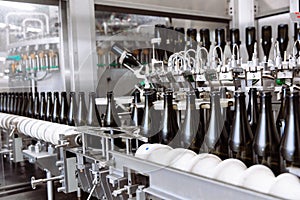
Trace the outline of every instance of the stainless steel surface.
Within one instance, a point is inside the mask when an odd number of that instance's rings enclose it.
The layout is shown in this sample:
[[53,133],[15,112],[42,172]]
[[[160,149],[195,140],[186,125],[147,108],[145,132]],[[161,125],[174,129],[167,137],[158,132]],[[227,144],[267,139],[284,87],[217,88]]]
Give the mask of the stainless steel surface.
[[16,43],[12,43],[7,46],[8,49],[11,49],[16,48],[29,46],[36,45],[54,44],[58,44],[60,40],[59,41],[59,37],[50,37],[48,38],[36,39],[30,40],[20,41]]
[[[59,19],[61,28],[59,29],[60,41],[59,46],[60,44],[60,54],[59,61],[61,68],[61,75],[62,83],[65,83],[61,85],[61,89],[65,91],[75,91],[74,85],[70,82],[75,80],[72,79],[72,73],[74,68],[72,67],[71,62],[70,55],[72,51],[70,51],[69,46],[70,48],[70,43],[68,42],[71,42],[68,37],[69,33],[68,31],[70,27],[68,25],[67,5],[67,1],[59,1]],[[47,89],[49,88],[44,88]]]
[[116,152],[111,152],[114,158],[115,167],[110,169],[114,171],[116,170],[118,174],[123,174],[125,168],[133,170],[150,177],[149,187],[144,190],[145,192],[162,199],[168,199],[172,200],[177,199],[211,199],[209,200],[218,199],[266,199],[278,199],[278,198],[252,191],[239,187],[234,186],[192,174],[168,167],[156,164],[136,158],[135,157]]
[[[47,180],[47,199],[49,200],[53,200],[53,183],[50,179],[48,182]],[[51,172],[49,170],[45,169],[46,174],[46,178],[49,179],[52,177]]]
[[71,157],[73,158],[66,158],[65,174],[65,178],[66,192],[64,193],[69,193],[77,191],[78,187],[78,183],[75,175],[76,173],[76,157]]
[[256,17],[262,17],[270,15],[275,15],[279,13],[288,12],[289,12],[290,1],[288,0],[258,0],[258,12]]
[[179,0],[173,0],[171,4],[165,0],[162,1],[158,0],[148,1],[150,0],[128,0],[130,1],[122,0],[95,0],[95,4],[100,5],[112,6],[124,8],[138,9],[150,11],[163,12],[178,14],[183,14],[192,16],[203,17],[209,17],[213,18],[220,19],[230,20],[230,17],[226,15],[226,8],[227,4],[226,0],[215,0],[207,1],[203,0],[197,1],[190,1],[183,3]]
[[13,161],[16,163],[20,162],[24,160],[22,152],[23,146],[22,138],[13,138]]
[[[139,80],[135,79],[122,69],[115,73],[103,68],[97,68],[97,47],[104,47],[109,50],[110,46],[117,41],[134,48],[139,47],[151,47],[150,42],[153,32],[144,37],[132,35],[100,36],[96,37],[95,5],[99,8],[115,7],[132,10],[147,11],[182,16],[189,16],[194,19],[215,19],[219,23],[172,18],[173,25],[177,26],[201,28],[206,27],[211,30],[211,41],[214,42],[213,29],[218,28],[228,28],[227,22],[231,21],[231,27],[239,27],[242,42],[241,49],[241,55],[245,64],[246,50],[244,45],[245,39],[245,27],[257,25],[258,37],[262,26],[271,24],[273,28],[273,39],[277,38],[277,24],[282,23],[289,23],[290,29],[290,41],[293,37],[292,24],[289,19],[289,13],[270,17],[265,16],[287,11],[291,1],[269,0],[231,0],[213,0],[209,1],[203,0],[183,2],[179,0],[168,1],[164,0],[77,0],[67,1],[61,0],[56,2],[46,1],[59,5],[59,37],[37,39],[11,44],[8,48],[18,48],[22,46],[29,46],[49,44],[58,44],[60,67],[59,71],[51,72],[51,75],[44,80],[31,83],[24,81],[16,80],[10,82],[8,89],[27,89],[36,85],[39,91],[64,91],[97,91],[98,96],[105,96],[106,90],[114,88],[120,95],[129,94]],[[276,199],[278,198],[207,178],[133,157],[132,140],[148,141],[140,136],[138,128],[99,128],[81,127],[77,130],[82,133],[82,147],[76,144],[78,134],[67,136],[60,135],[55,147],[49,146],[47,153],[44,148],[36,151],[32,145],[21,154],[21,149],[28,144],[28,140],[37,140],[35,136],[25,137],[20,133],[21,137],[12,139],[13,149],[4,149],[0,144],[0,185],[4,183],[3,160],[2,153],[11,156],[17,164],[23,163],[24,157],[42,169],[46,169],[46,179],[34,180],[33,183],[42,182],[47,182],[48,192],[48,199],[53,199],[52,186],[52,181],[59,180],[57,191],[66,193],[77,192],[79,187],[90,193],[88,197],[94,196],[99,199],[115,199],[114,195],[121,199],[131,198],[135,195],[137,200],[143,200],[147,198],[156,199]],[[118,152],[114,150],[113,142],[117,137],[126,142],[126,147]],[[240,66],[244,73],[249,67],[247,64],[239,65],[233,62],[228,62],[228,65],[222,67]],[[230,75],[230,85],[233,78],[231,71],[221,72],[214,70],[215,75]],[[134,183],[136,176],[142,176],[147,184]],[[222,85],[226,81],[217,78],[209,82],[217,82],[217,86]],[[42,141],[38,141],[36,148],[47,144]],[[114,78],[116,83],[108,83],[107,78]],[[227,10],[232,7],[231,16],[227,15]],[[110,133],[114,131],[122,132],[116,135]],[[262,52],[260,46],[259,55],[261,59]],[[95,140],[92,147],[89,140]],[[292,43],[290,43],[288,51],[290,52]],[[270,57],[273,59],[273,48]],[[78,196],[82,196],[79,189]],[[280,64],[272,67],[281,67]],[[244,78],[242,73],[239,78]],[[6,139],[4,144],[9,144]],[[259,20],[255,22],[254,17]],[[57,132],[53,130],[52,134]],[[116,76],[119,72],[120,76]]]
[[74,86],[76,87],[70,86],[77,91],[95,91],[97,82],[96,63],[96,51],[95,24],[94,5],[94,1],[92,0],[83,1],[79,0],[69,1],[68,6],[67,12],[69,13],[69,30],[70,44],[69,48],[71,61],[70,64],[74,69],[74,77],[71,77],[71,83],[76,85]]

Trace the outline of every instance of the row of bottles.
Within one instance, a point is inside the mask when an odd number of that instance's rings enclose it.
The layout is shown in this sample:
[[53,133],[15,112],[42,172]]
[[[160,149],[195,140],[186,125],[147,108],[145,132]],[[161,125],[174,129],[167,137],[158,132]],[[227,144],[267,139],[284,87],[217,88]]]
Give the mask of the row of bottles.
[[[248,109],[246,105],[246,96],[244,92],[236,91],[235,96],[234,117],[230,119],[228,113],[221,108],[220,99],[221,95],[219,91],[211,91],[210,106],[210,117],[208,121],[204,120],[201,114],[201,109],[196,109],[196,97],[195,92],[186,92],[186,104],[185,117],[182,125],[178,119],[176,111],[173,106],[173,91],[167,89],[164,93],[164,108],[162,112],[154,109],[154,103],[157,99],[156,89],[146,89],[144,93],[145,100],[144,109],[139,107],[140,101],[140,93],[135,90],[131,109],[132,125],[141,126],[141,134],[149,139],[149,143],[158,143],[167,144],[175,147],[188,148],[196,152],[214,153],[223,159],[230,157],[240,159],[248,166],[255,164],[263,164],[268,166],[277,174],[292,167],[300,167],[300,142],[299,95],[297,91],[290,92],[289,87],[282,87],[281,108],[275,123],[272,111],[272,93],[268,91],[259,91],[260,105],[258,107],[258,91],[254,88],[250,88]],[[80,126],[86,125],[91,126],[120,127],[121,122],[117,112],[112,91],[107,93],[107,104],[105,116],[101,119],[95,103],[95,93],[89,93],[89,102],[87,110],[83,91],[78,94],[78,103],[76,99],[76,93],[70,92],[68,101],[66,92],[53,92],[53,100],[51,93],[25,93],[0,93],[0,111],[64,124]],[[226,123],[230,124],[228,129]],[[207,128],[203,127],[205,123]]]
[[[149,63],[154,55],[156,59],[167,62],[169,58],[173,53],[187,50],[188,49],[192,49],[197,50],[197,46],[198,44],[209,52],[213,43],[216,46],[220,46],[216,50],[218,58],[221,58],[220,48],[224,53],[227,40],[231,51],[235,55],[234,59],[237,60],[237,48],[234,48],[235,46],[240,47],[241,43],[240,36],[240,30],[236,28],[229,29],[228,32],[223,28],[214,29],[214,42],[210,39],[211,34],[211,30],[204,28],[198,30],[194,28],[189,28],[186,30],[182,27],[165,26],[161,24],[156,24],[154,30],[154,38],[160,38],[160,42],[155,43],[155,51],[153,52],[152,48],[148,48],[140,49],[136,47],[132,50],[132,54],[140,63],[145,64]],[[266,25],[261,27],[261,38],[260,42],[263,52],[263,61],[268,62],[272,45],[273,45],[272,35],[272,26]],[[289,29],[288,24],[279,24],[277,28],[277,38],[273,40],[277,42],[277,43],[281,60],[283,60],[289,41]],[[248,61],[252,61],[253,59],[257,59],[257,54],[255,54],[255,45],[258,39],[256,33],[257,31],[255,27],[245,27],[245,45],[248,55]],[[110,64],[102,64],[108,62],[102,60],[105,50],[98,50],[98,53],[100,66],[112,66],[115,68],[120,68],[122,63],[119,63],[118,54],[110,50]],[[295,32],[294,41],[298,40],[300,37],[300,29],[295,28]],[[300,49],[300,45],[296,45],[298,52]],[[200,37],[197,37],[198,33]]]
[[[161,38],[161,42],[156,45],[156,57],[160,60],[168,59],[171,54],[175,52],[179,52],[188,49],[194,49],[196,50],[198,41],[201,47],[205,47],[209,52],[212,43],[210,39],[210,30],[205,28],[199,30],[199,35],[201,40],[197,41],[197,29],[193,28],[189,28],[185,33],[185,28],[179,27],[167,26],[159,24],[155,26],[155,38]],[[220,46],[224,53],[227,39],[230,41],[230,47],[232,53],[234,50],[234,45],[240,46],[241,43],[240,38],[240,33],[239,29],[233,28],[229,30],[229,34],[226,38],[226,33],[225,29],[220,28],[215,30],[215,40],[214,42],[216,46]],[[289,40],[288,33],[289,29],[288,24],[279,24],[277,30],[277,40],[281,58],[284,58],[284,53],[287,49],[288,44]],[[272,44],[272,27],[268,25],[261,27],[261,43],[263,51],[265,57],[265,61],[268,61],[271,48]],[[246,27],[245,34],[245,44],[248,55],[248,60],[252,61],[253,54],[255,50],[256,36],[256,27]],[[299,29],[295,28],[295,34],[294,39],[295,41],[299,39]],[[219,56],[220,58],[220,52],[218,52]],[[299,51],[299,47],[297,46],[297,47]]]
[[[269,166],[277,175],[281,171],[286,171],[288,167],[300,165],[300,138],[299,115],[300,111],[299,106],[299,92],[287,93],[288,88],[282,87],[283,95],[281,108],[287,115],[278,114],[277,124],[274,120],[272,108],[272,95],[270,91],[259,91],[260,103],[260,109],[258,105],[258,90],[252,87],[249,92],[249,98],[248,109],[246,105],[246,96],[244,92],[238,91],[235,92],[235,107],[234,116],[230,125],[229,132],[225,125],[230,121],[220,105],[220,92],[216,91],[211,93],[210,112],[210,120],[206,122],[201,119],[201,110],[196,109],[195,102],[196,98],[194,92],[188,92],[186,96],[186,108],[184,121],[181,125],[177,118],[176,113],[173,107],[173,92],[167,89],[164,94],[164,109],[161,114],[153,108],[153,103],[156,99],[156,91],[152,89],[145,90],[145,108],[143,118],[140,124],[143,135],[149,138],[149,143],[158,143],[167,144],[175,147],[188,148],[198,153],[200,152],[213,153],[224,159],[227,158],[236,158],[242,160],[246,165],[250,166],[253,164],[263,164]],[[283,123],[279,119],[285,116],[285,125],[282,129],[283,131],[282,136],[278,129]],[[203,127],[203,123],[207,123],[207,127],[206,131]]]
[[122,125],[115,109],[115,105],[112,92],[108,92],[107,96],[108,102],[106,112],[101,120],[95,101],[96,95],[93,91],[89,93],[89,101],[88,108],[86,107],[85,98],[85,92],[78,92],[78,101],[77,101],[75,92],[69,92],[69,99],[67,96],[67,92],[47,92],[34,93],[30,92],[4,92],[0,94],[0,112],[14,114],[61,124],[66,124],[72,126],[92,126],[96,127],[100,126],[113,127],[117,127]]

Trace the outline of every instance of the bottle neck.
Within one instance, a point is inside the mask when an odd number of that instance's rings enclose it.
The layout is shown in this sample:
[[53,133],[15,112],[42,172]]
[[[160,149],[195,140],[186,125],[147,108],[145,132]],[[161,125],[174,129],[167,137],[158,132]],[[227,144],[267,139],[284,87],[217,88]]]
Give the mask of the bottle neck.
[[173,102],[172,101],[173,97],[173,93],[166,93],[164,96],[164,108],[167,109],[173,109]]
[[221,108],[220,103],[220,95],[215,94],[211,96],[211,101],[210,99],[211,103],[210,101],[211,105],[211,112],[219,111],[219,113]]
[[113,97],[114,99],[113,94],[112,92],[108,92],[107,95],[107,103],[110,104],[113,102]]
[[265,114],[272,115],[272,107],[271,100],[271,96],[262,96],[261,99],[261,114]]
[[186,95],[186,110],[195,110],[196,109],[195,104],[195,95],[193,95],[189,94],[191,95]]

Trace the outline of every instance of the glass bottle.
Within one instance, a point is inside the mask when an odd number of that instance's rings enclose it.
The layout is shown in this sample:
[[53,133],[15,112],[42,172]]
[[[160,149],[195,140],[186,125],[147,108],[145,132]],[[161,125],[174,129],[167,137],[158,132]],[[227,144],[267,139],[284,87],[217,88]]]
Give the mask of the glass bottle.
[[155,46],[155,52],[158,60],[162,61],[164,59],[164,55],[165,53],[163,44],[165,43],[165,39],[164,35],[165,29],[165,25],[161,24],[156,24],[154,30],[155,39],[156,38],[160,38],[161,40],[161,42],[160,43],[156,43]]
[[288,104],[289,100],[288,96],[290,93],[290,88],[287,86],[283,86],[281,92],[281,102],[280,109],[278,113],[278,115],[276,121],[276,126],[277,130],[280,135],[280,137],[282,137],[284,133],[284,130],[286,122],[287,116]]
[[99,117],[97,117],[97,113],[98,113],[95,101],[96,94],[94,92],[90,92],[89,95],[89,104],[87,118],[87,125],[90,126],[96,127],[101,126],[100,122],[98,121]]
[[10,103],[9,108],[10,106],[9,113],[13,114],[14,110],[15,95],[15,93],[12,92],[11,95]]
[[[225,30],[223,29],[215,29],[215,40],[216,46],[220,46],[223,52],[224,52],[226,44],[225,35]],[[218,57],[219,58],[221,59],[221,51],[217,49]]]
[[53,111],[53,105],[52,98],[52,94],[51,92],[47,92],[47,98],[46,113],[46,121],[52,121]]
[[271,100],[272,96],[270,91],[261,91],[260,94],[261,104],[260,111],[260,115],[256,131],[253,142],[253,148],[254,164],[262,164],[267,166],[271,168],[275,174],[279,174],[279,139],[279,135],[276,129],[275,124],[273,119],[272,108],[272,104]]
[[278,27],[278,34],[277,39],[279,47],[281,58],[284,58],[284,53],[287,49],[289,40],[289,29],[288,24],[279,24]]
[[187,31],[187,49],[192,49],[197,50],[197,29],[193,28],[188,28]]
[[67,100],[67,93],[65,92],[61,92],[60,110],[60,114],[59,121],[60,124],[67,124],[68,116],[67,117],[69,109],[69,108]]
[[204,141],[201,147],[200,152],[205,153],[212,153],[217,155],[222,159],[226,159],[228,156],[228,133],[227,133],[225,125],[224,120],[221,114],[220,97],[220,92],[218,91],[213,91],[212,93],[211,91],[210,108],[210,116],[208,128],[204,138]]
[[248,55],[248,60],[251,61],[252,61],[253,54],[255,49],[253,48],[255,48],[256,38],[256,31],[255,27],[246,27],[246,47]]
[[61,108],[59,100],[59,92],[54,92],[53,108],[52,111],[52,122],[59,123],[60,115],[60,108]]
[[26,116],[27,110],[28,98],[28,94],[29,93],[25,92],[23,94],[23,103],[21,109],[22,116]]
[[[233,29],[230,29],[230,48],[233,55],[234,50],[233,52],[233,48],[235,44],[239,46],[237,47],[239,47],[241,43],[240,38],[240,34],[239,29],[235,28],[231,28]],[[237,55],[237,52],[235,52],[235,55]],[[234,58],[237,59],[239,58]]]
[[248,121],[252,131],[252,133],[255,133],[259,117],[258,103],[257,100],[258,98],[257,93],[257,89],[255,88],[250,88],[249,93],[249,100],[248,104],[247,113]]
[[40,103],[39,118],[41,120],[46,120],[47,106],[45,92],[41,92],[40,95]]
[[117,127],[121,126],[121,122],[117,112],[116,109],[115,103],[112,90],[111,92],[107,92],[107,103],[106,112],[104,120],[104,127]]
[[133,126],[137,126],[141,125],[143,116],[143,112],[144,112],[143,108],[140,108],[138,104],[141,102],[140,96],[140,92],[137,90],[135,91],[134,92],[134,96],[131,109],[131,114],[132,124]]
[[229,148],[229,157],[238,159],[244,162],[248,167],[252,165],[253,161],[252,144],[253,138],[253,134],[252,132],[248,121],[246,112],[245,93],[240,91],[235,93],[235,113],[232,128],[231,134],[229,136],[229,142],[228,140]]
[[[233,119],[232,114],[232,112],[229,105],[227,107],[223,107],[221,108],[221,112],[222,116],[227,133],[230,133],[231,131],[231,127]],[[227,88],[225,87],[221,87],[220,91],[220,95],[221,99],[227,99],[226,92],[227,92]]]
[[3,112],[3,105],[4,93],[0,93],[0,112]]
[[23,94],[21,91],[18,95],[18,100],[17,111],[17,115],[22,115],[22,108],[24,103],[24,99]]
[[175,37],[174,34],[174,28],[173,26],[169,26],[167,27],[166,28],[166,42],[165,46],[166,44],[165,50],[166,48],[167,59],[169,59],[169,58],[174,52],[175,45],[174,44]]
[[176,112],[173,108],[173,101],[172,103],[173,97],[173,92],[170,90],[166,90],[164,94],[164,105],[163,116],[160,125],[160,131],[158,132],[158,136],[160,139],[160,143],[168,145],[168,144],[172,142],[173,139],[178,131],[178,125]]
[[7,111],[7,107],[8,93],[6,92],[4,93],[3,102],[3,112],[6,113]]
[[300,128],[299,120],[300,121],[299,115],[300,111],[299,104],[300,103],[299,98],[299,93],[294,91],[289,96],[289,102],[288,109],[287,122],[285,127],[284,134],[281,140],[280,147],[280,153],[282,160],[281,172],[288,172],[290,168],[291,168],[295,167],[300,168]]
[[79,92],[78,97],[78,104],[77,117],[75,124],[77,126],[84,126],[86,125],[87,111],[85,100],[85,93],[83,92]]
[[120,56],[121,59],[119,59],[120,63],[120,64],[124,65],[133,66],[140,66],[142,65],[132,53],[128,50],[120,45],[121,44],[116,43],[112,46],[111,50],[116,56]]
[[75,122],[77,117],[76,118],[77,110],[76,94],[75,92],[70,92],[70,101],[69,101],[70,103],[68,115],[68,121],[67,121],[69,126],[75,126]]
[[195,94],[192,92],[187,92],[186,97],[186,105],[185,116],[184,121],[178,132],[179,133],[175,136],[180,138],[180,147],[183,148],[187,148],[194,151],[195,153],[199,153],[200,148],[202,144],[204,137],[204,132],[202,132],[202,126],[200,120],[200,112],[196,109],[195,98]]
[[159,139],[158,134],[161,115],[160,111],[156,111],[154,108],[153,102],[157,101],[156,90],[152,89],[146,89],[144,93],[145,100],[144,105],[144,112],[142,121],[141,126],[141,135],[148,138],[148,143],[158,143]]
[[176,27],[175,30],[177,34],[176,40],[175,43],[176,44],[175,47],[175,52],[179,52],[184,50],[185,48],[185,29],[182,27]]
[[211,43],[210,38],[210,33],[209,29],[207,29],[203,28],[205,29],[200,29],[200,42],[201,42],[203,47],[205,47],[208,52],[210,51],[210,47]]
[[11,95],[10,91],[7,95],[6,108],[6,113],[10,113],[10,105],[11,99]]
[[32,92],[29,92],[28,96],[28,100],[26,114],[27,117],[33,118],[33,97]]
[[272,44],[272,27],[270,26],[262,26],[262,47],[264,54],[265,57],[267,62],[268,62],[270,52]]
[[38,92],[35,92],[34,95],[34,101],[33,112],[33,116],[35,119],[39,119],[39,117],[40,113],[39,115],[40,107],[39,96]]
[[17,92],[15,92],[14,97],[13,110],[13,114],[17,115],[17,111],[19,102],[19,93]]

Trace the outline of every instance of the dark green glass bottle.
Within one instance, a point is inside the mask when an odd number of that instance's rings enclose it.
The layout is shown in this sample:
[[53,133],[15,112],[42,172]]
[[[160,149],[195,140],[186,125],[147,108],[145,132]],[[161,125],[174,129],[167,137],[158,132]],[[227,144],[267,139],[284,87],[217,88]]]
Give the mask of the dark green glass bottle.
[[52,113],[52,122],[57,123],[59,123],[60,115],[60,108],[61,108],[59,100],[59,92],[54,92],[53,106]]
[[288,108],[288,112],[286,125],[284,131],[284,133],[281,140],[280,147],[280,153],[282,161],[281,166],[281,172],[287,172],[292,168],[300,168],[300,122],[300,113],[299,102],[300,104],[299,96],[299,92],[294,91],[289,95],[288,96],[289,101]]
[[183,123],[179,129],[178,133],[176,137],[180,137],[180,147],[182,148],[186,148],[192,150],[196,153],[199,153],[201,145],[202,145],[204,137],[204,132],[202,132],[202,127],[200,119],[200,113],[196,108],[195,100],[195,96],[194,92],[187,92],[186,97],[186,106],[184,122]]
[[287,86],[283,86],[281,92],[281,102],[280,109],[278,113],[278,115],[276,121],[276,126],[277,130],[280,135],[280,137],[282,137],[284,133],[285,126],[287,118],[288,105],[289,101],[290,88]]
[[232,130],[229,137],[229,157],[238,159],[244,162],[248,167],[252,165],[253,163],[253,155],[252,146],[253,138],[253,134],[248,121],[247,117],[246,108],[245,97],[245,93],[243,92],[235,92],[235,110],[234,119],[233,121]]
[[253,142],[253,148],[254,164],[262,164],[267,166],[271,168],[275,174],[279,174],[280,165],[279,161],[280,161],[279,153],[280,141],[280,137],[276,129],[273,117],[272,110],[272,102],[271,100],[272,96],[270,91],[261,91],[260,94],[261,104],[260,111],[260,115],[256,131]]
[[160,143],[168,145],[168,144],[172,142],[177,133],[179,128],[178,125],[177,116],[176,112],[173,107],[173,92],[170,90],[166,90],[166,91],[164,94],[164,105],[163,116],[160,125],[160,130],[158,133],[158,135],[160,139]]
[[258,98],[257,93],[257,89],[255,88],[250,88],[249,93],[249,99],[247,111],[247,115],[250,127],[251,127],[252,133],[255,133],[259,117],[258,103],[257,100]]
[[221,159],[225,159],[228,158],[228,133],[227,133],[225,125],[224,120],[221,114],[220,97],[220,92],[218,91],[213,91],[212,93],[211,91],[210,108],[210,116],[208,128],[204,138],[204,141],[201,147],[200,152],[203,153],[212,153],[218,155]]
[[121,126],[121,122],[117,112],[114,98],[113,93],[112,91],[108,92],[107,93],[107,104],[105,116],[104,121],[104,127],[119,127]]

